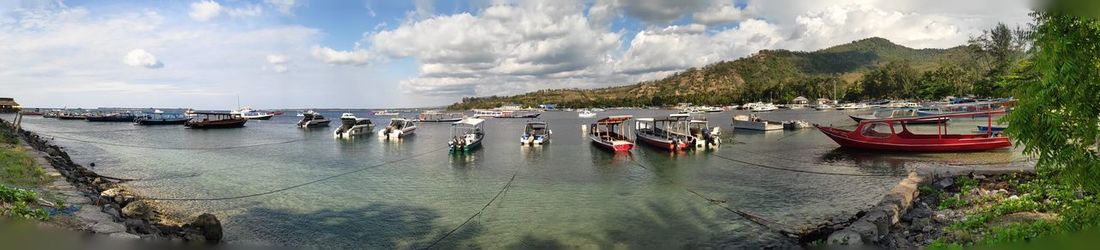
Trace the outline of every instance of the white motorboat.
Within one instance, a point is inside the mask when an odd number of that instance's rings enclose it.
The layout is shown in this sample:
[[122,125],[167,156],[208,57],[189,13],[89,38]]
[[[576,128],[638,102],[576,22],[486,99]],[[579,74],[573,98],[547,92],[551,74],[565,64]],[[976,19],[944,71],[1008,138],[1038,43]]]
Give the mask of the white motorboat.
[[269,120],[275,116],[270,113],[257,111],[247,107],[243,107],[234,112],[241,115],[241,117],[251,120]]
[[484,138],[483,122],[486,120],[478,118],[465,118],[457,122],[452,123],[451,140],[447,143],[451,152],[468,152],[476,149],[480,147]]
[[750,110],[753,112],[768,112],[776,110],[778,110],[778,107],[773,104],[769,103],[762,103],[764,104],[753,105]]
[[386,110],[381,110],[373,113],[374,116],[395,116],[399,115],[399,113]]
[[593,112],[586,110],[583,111],[578,114],[579,119],[580,118],[592,118],[596,116],[597,114]]
[[867,108],[866,104],[856,103],[845,103],[836,107],[837,110],[855,110]]
[[744,129],[751,130],[766,131],[783,130],[785,125],[781,122],[770,121],[761,119],[754,114],[747,115],[738,115],[733,117],[734,129]]
[[405,137],[414,135],[417,128],[418,123],[412,120],[403,118],[392,118],[389,124],[383,129],[378,132],[380,137],[384,139],[400,139]]
[[698,148],[717,148],[721,143],[720,134],[721,136],[721,131],[720,127],[709,127],[709,124],[705,117],[693,118],[688,121],[688,131],[690,136],[694,137],[694,146]]
[[815,107],[816,110],[821,111],[833,110],[834,108],[833,106],[826,104],[820,104]]
[[478,118],[495,118],[500,117],[504,114],[503,113],[502,111],[494,110],[475,110],[475,115],[474,113],[473,117]]
[[521,145],[528,145],[532,146],[537,145],[541,145],[550,141],[550,136],[552,132],[548,127],[547,123],[542,121],[528,121],[525,127],[525,131],[520,140]]
[[349,139],[353,137],[363,136],[367,136],[373,133],[374,125],[370,119],[366,118],[359,118],[351,113],[343,113],[340,118],[341,120],[341,126],[333,132],[335,138]]
[[301,120],[297,124],[298,127],[303,128],[307,128],[326,127],[330,125],[331,120],[325,118],[322,114],[315,112],[311,110],[304,113]]

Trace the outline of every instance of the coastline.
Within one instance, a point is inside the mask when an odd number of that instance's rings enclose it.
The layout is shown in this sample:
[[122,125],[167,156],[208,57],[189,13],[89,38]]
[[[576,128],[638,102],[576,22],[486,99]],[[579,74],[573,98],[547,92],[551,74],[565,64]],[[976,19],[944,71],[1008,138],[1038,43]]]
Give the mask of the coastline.
[[[197,244],[221,244],[222,234],[222,227],[216,216],[205,212],[185,219],[181,212],[137,194],[124,183],[128,180],[100,175],[79,164],[73,162],[63,147],[51,143],[49,139],[21,128],[16,128],[21,146],[30,148],[39,164],[48,174],[58,177],[47,187],[52,191],[56,192],[65,199],[66,208],[57,212],[57,217],[68,217],[66,224],[70,230],[121,239],[174,242]],[[9,127],[14,125],[10,122],[0,118],[0,122]]]

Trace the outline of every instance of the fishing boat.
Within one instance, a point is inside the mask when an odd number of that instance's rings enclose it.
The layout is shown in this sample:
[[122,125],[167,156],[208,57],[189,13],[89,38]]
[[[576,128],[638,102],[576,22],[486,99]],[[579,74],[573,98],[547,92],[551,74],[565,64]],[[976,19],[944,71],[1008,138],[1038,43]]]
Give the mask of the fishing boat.
[[[937,134],[916,134],[909,130],[907,126],[908,122],[919,119],[934,118],[969,117],[980,115],[976,113],[961,113],[922,117],[890,118],[885,119],[861,120],[855,130],[847,130],[814,124],[823,133],[832,139],[842,147],[869,150],[904,151],[919,152],[948,152],[979,151],[1003,148],[1013,146],[1008,138],[989,131],[977,134],[950,134],[945,122],[937,123]],[[982,112],[988,119],[988,126],[992,126],[992,115],[1005,113],[1003,111]]]
[[320,113],[310,110],[303,114],[302,118],[297,124],[298,127],[303,128],[308,128],[325,127],[329,126],[331,121],[325,117]]
[[373,113],[374,116],[398,116],[399,114],[399,113],[386,110],[381,110]]
[[476,149],[480,147],[484,138],[483,123],[485,119],[475,118],[465,118],[457,122],[452,123],[451,128],[451,140],[447,143],[451,152],[468,152]]
[[140,115],[134,119],[134,123],[138,125],[181,125],[187,122],[190,119],[181,113],[171,113],[155,112],[151,114],[146,114]]
[[61,112],[57,117],[58,119],[63,120],[85,120],[86,118],[86,114],[78,112]]
[[383,129],[379,131],[379,137],[386,139],[398,139],[414,135],[417,128],[417,123],[411,120],[403,118],[392,118],[389,124]]
[[848,115],[851,119],[857,122],[868,120],[892,118],[920,118],[915,120],[906,121],[906,123],[913,124],[935,124],[941,122],[947,122],[951,119],[949,117],[933,118],[921,118],[922,116],[916,111],[919,109],[894,109],[892,110],[879,110],[866,115]]
[[599,147],[616,152],[625,152],[633,149],[634,144],[626,135],[626,129],[623,125],[624,122],[633,118],[631,115],[624,115],[620,116],[612,116],[600,119],[590,125],[589,137],[593,143]]
[[62,112],[59,110],[53,110],[45,112],[42,116],[44,117],[42,118],[58,118],[58,117]]
[[36,108],[32,110],[23,110],[18,113],[24,116],[42,116],[45,114],[44,113],[40,108]]
[[349,139],[353,137],[370,135],[373,132],[374,126],[373,122],[367,118],[359,118],[351,113],[343,113],[340,118],[341,122],[341,126],[334,131],[334,137],[337,138]]
[[597,114],[593,112],[586,110],[582,110],[578,115],[579,118],[592,118],[596,116]]
[[444,113],[437,111],[425,111],[418,115],[417,121],[422,122],[454,122],[461,121],[466,115],[462,113]]
[[223,112],[192,112],[193,117],[184,123],[184,126],[195,129],[209,129],[232,128],[239,128],[244,126],[248,120],[242,117],[238,114]]
[[532,146],[546,144],[544,143],[549,143],[552,132],[548,127],[547,123],[542,121],[533,120],[526,122],[524,133],[521,137],[520,140],[521,145],[528,145]]
[[766,131],[783,130],[784,126],[783,122],[772,121],[766,120],[760,118],[755,114],[751,114],[749,115],[738,115],[733,117],[733,124],[735,129],[742,129],[751,130]]
[[266,112],[257,111],[247,107],[245,107],[235,111],[238,113],[244,118],[251,120],[269,120],[275,116],[274,114]]
[[677,114],[664,119],[642,118],[636,119],[635,126],[635,137],[638,142],[660,149],[671,151],[682,151],[688,149],[690,145],[694,144],[694,138],[686,133],[688,126],[687,119],[682,119],[688,115]]
[[514,111],[500,111],[500,115],[496,117],[499,118],[522,118],[531,119],[539,117],[542,114],[530,112]]
[[137,116],[128,112],[123,112],[121,113],[109,113],[105,114],[99,113],[85,116],[85,120],[89,122],[134,122]]

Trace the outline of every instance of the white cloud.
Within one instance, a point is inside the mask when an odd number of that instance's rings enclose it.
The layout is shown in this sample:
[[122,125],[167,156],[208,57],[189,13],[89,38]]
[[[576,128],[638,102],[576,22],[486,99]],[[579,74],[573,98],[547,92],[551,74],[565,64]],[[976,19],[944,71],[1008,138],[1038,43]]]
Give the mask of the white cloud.
[[709,6],[698,12],[693,14],[693,18],[696,22],[707,25],[711,25],[731,23],[743,20],[747,18],[747,15],[743,9],[738,8],[729,0],[712,0]]
[[193,19],[197,21],[204,22],[215,18],[221,14],[222,10],[222,6],[218,3],[214,1],[206,0],[202,0],[204,1],[195,2],[190,5],[190,9],[189,16]]
[[[402,87],[409,91],[432,90],[439,94],[470,93],[472,88],[497,91],[504,87],[512,92],[528,89],[522,82],[533,83],[551,83],[556,78],[568,78],[592,74],[599,65],[603,64],[618,45],[620,35],[591,25],[583,14],[583,6],[573,3],[531,1],[515,5],[495,5],[487,8],[477,15],[466,13],[447,16],[438,16],[404,24],[392,30],[381,31],[368,38],[374,49],[392,57],[413,57],[420,63],[419,77],[402,82]],[[551,87],[544,84],[535,84],[544,87]]]
[[126,65],[137,67],[143,67],[151,69],[161,68],[165,65],[157,59],[154,55],[148,52],[143,49],[134,49],[127,53],[123,60]]
[[298,3],[294,0],[265,0],[264,2],[268,4],[274,8],[281,13],[288,15],[292,14],[294,9]]
[[289,70],[287,66],[288,60],[285,55],[279,55],[273,54],[266,57],[267,61],[271,66],[273,71],[277,73],[283,73]]
[[368,52],[362,49],[355,48],[355,49],[348,51],[341,51],[326,47],[316,46],[312,48],[311,53],[314,58],[328,64],[339,65],[348,65],[361,66],[370,63],[372,59]]
[[237,8],[229,8],[225,10],[226,14],[231,17],[238,18],[249,18],[261,16],[263,13],[263,8],[257,5],[250,5]]

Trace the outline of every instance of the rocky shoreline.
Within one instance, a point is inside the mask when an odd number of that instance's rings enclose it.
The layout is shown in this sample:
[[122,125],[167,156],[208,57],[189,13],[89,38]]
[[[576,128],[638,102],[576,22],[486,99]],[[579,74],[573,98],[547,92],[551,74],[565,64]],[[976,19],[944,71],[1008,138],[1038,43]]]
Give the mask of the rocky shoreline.
[[[32,132],[19,129],[18,133],[25,144],[42,153],[41,155],[74,190],[67,190],[84,196],[88,201],[69,202],[77,206],[96,206],[103,214],[80,213],[82,209],[78,208],[78,213],[73,215],[96,223],[73,229],[96,234],[109,234],[115,238],[136,238],[154,241],[183,242],[195,244],[219,244],[222,239],[222,228],[219,220],[213,214],[205,213],[186,220],[171,217],[165,208],[134,193],[123,184],[126,180],[100,175],[72,161],[68,154],[63,148]],[[125,234],[117,231],[122,231],[119,225],[124,226]],[[0,120],[0,122],[10,125],[7,121]]]

